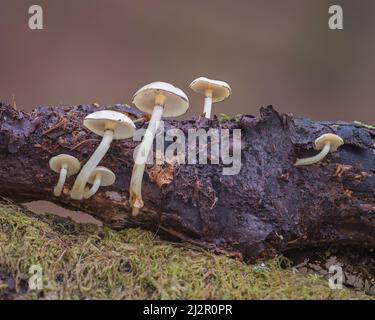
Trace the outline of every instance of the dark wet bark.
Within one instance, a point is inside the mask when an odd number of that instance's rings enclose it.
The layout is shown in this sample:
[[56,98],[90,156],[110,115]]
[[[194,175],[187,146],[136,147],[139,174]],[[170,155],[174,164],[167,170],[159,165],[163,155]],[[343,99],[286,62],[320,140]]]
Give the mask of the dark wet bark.
[[[76,177],[69,178],[63,195],[59,198],[53,197],[52,190],[59,176],[49,169],[48,162],[51,157],[61,153],[68,153],[83,161],[88,160],[101,138],[87,131],[82,125],[83,118],[89,113],[99,109],[94,106],[62,107],[41,107],[30,113],[19,112],[6,105],[0,105],[0,195],[21,202],[36,200],[48,200],[65,207],[89,213],[113,228],[139,227],[156,231],[196,245],[245,257],[268,257],[278,252],[309,245],[323,246],[330,244],[358,246],[365,248],[375,248],[375,132],[351,123],[339,122],[317,122],[277,113],[272,107],[262,108],[259,118],[244,115],[240,119],[220,123],[219,120],[196,119],[180,121],[166,121],[166,128],[174,126],[181,129],[186,133],[189,128],[237,128],[242,130],[242,168],[240,174],[232,176],[222,176],[223,165],[186,165],[149,168],[148,172],[169,176],[171,180],[163,184],[152,175],[145,174],[143,188],[145,206],[138,217],[132,217],[128,201],[128,192],[133,160],[133,151],[139,142],[130,139],[113,142],[109,152],[101,163],[116,173],[117,179],[114,186],[103,188],[91,199],[82,201],[71,200],[68,192]],[[314,154],[313,141],[323,133],[337,133],[345,140],[346,144],[319,164],[298,168],[293,165],[297,157],[303,157]],[[123,106],[108,108],[128,113],[136,119],[142,114]],[[138,127],[147,127],[147,122],[139,122]]]

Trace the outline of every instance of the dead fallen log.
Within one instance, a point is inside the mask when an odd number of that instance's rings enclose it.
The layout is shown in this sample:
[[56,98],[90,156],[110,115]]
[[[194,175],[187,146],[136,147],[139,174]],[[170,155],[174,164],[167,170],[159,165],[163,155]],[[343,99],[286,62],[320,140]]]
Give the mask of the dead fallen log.
[[[375,132],[352,123],[337,122],[317,122],[277,113],[271,106],[261,109],[259,118],[245,115],[235,120],[222,121],[199,118],[181,121],[166,121],[166,127],[176,127],[186,132],[191,128],[209,129],[213,128],[241,129],[242,137],[241,143],[242,165],[239,175],[221,175],[224,164],[190,165],[155,165],[148,168],[144,178],[143,195],[145,206],[138,217],[132,217],[128,192],[133,162],[133,150],[140,143],[131,139],[114,141],[101,164],[115,172],[117,179],[114,185],[100,189],[94,197],[81,201],[72,200],[69,196],[69,191],[76,177],[69,177],[61,197],[53,197],[53,191],[58,175],[49,169],[48,161],[53,156],[63,153],[71,154],[81,161],[87,160],[100,142],[100,138],[83,127],[83,117],[99,109],[94,106],[60,107],[39,107],[29,114],[0,103],[0,195],[18,202],[26,202],[36,200],[48,200],[64,207],[89,213],[111,228],[139,227],[155,231],[163,236],[167,236],[217,251],[224,251],[247,258],[269,257],[280,251],[307,246],[322,246],[330,244],[358,246],[362,248],[375,248]],[[323,133],[336,133],[344,139],[345,145],[317,165],[299,167],[293,166],[297,157],[304,157],[314,154],[313,141]],[[118,106],[106,108],[123,112],[134,118],[139,118],[143,115],[130,107]],[[138,128],[148,126],[145,121],[137,123]]]

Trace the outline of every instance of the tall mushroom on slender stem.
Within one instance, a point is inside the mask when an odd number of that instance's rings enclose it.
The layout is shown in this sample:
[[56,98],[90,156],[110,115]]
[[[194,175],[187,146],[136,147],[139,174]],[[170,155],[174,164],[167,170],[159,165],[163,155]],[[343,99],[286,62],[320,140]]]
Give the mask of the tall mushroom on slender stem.
[[314,143],[315,145],[315,149],[317,150],[321,150],[321,152],[316,155],[312,157],[300,159],[297,159],[296,163],[294,164],[297,166],[310,165],[316,163],[320,161],[330,152],[335,152],[340,146],[344,144],[344,143],[343,139],[339,136],[334,134],[323,134],[323,135],[316,139]]
[[91,174],[105,155],[109,148],[112,141],[114,140],[130,138],[135,134],[135,126],[131,119],[125,115],[119,112],[108,110],[102,110],[88,115],[84,121],[84,126],[91,131],[103,137],[101,142],[98,147],[83,167],[76,180],[71,191],[71,199],[82,200],[86,184]]
[[58,198],[61,194],[67,177],[74,175],[79,172],[81,166],[79,161],[75,157],[65,154],[61,154],[50,159],[49,164],[50,168],[55,172],[60,174],[58,182],[54,189],[54,195]]
[[204,106],[204,113],[206,118],[210,119],[211,115],[212,103],[220,102],[229,97],[231,93],[231,87],[226,82],[215,80],[209,79],[205,77],[199,77],[190,84],[190,88],[196,92],[200,93],[205,95]]
[[98,190],[100,186],[104,186],[102,187],[109,186],[113,184],[114,184],[116,178],[114,173],[110,170],[102,166],[99,166],[94,169],[87,182],[93,186],[89,190],[86,186],[84,194],[84,198],[87,199],[93,196]]
[[135,156],[135,163],[133,168],[130,186],[130,203],[133,209],[133,215],[137,215],[139,213],[139,209],[143,207],[143,202],[141,192],[142,183],[145,166],[145,163],[152,148],[154,138],[162,117],[177,117],[185,113],[189,106],[189,100],[185,93],[181,90],[168,83],[162,82],[154,82],[143,87],[134,94],[133,101],[137,108],[146,113],[151,114],[151,118],[143,139],[141,143],[137,148]]

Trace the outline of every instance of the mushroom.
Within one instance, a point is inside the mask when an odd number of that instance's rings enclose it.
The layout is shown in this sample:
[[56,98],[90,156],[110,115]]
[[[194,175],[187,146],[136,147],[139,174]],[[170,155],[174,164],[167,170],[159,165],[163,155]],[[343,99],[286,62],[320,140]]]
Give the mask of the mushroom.
[[135,126],[131,119],[125,115],[119,112],[108,110],[102,110],[89,114],[85,119],[83,123],[85,127],[103,138],[101,142],[91,157],[86,163],[77,177],[75,182],[71,191],[71,198],[74,199],[79,200],[83,198],[84,190],[87,182],[91,174],[105,155],[109,148],[112,141],[119,139],[125,139],[133,136],[135,132]]
[[116,178],[114,173],[110,170],[102,166],[99,166],[94,169],[87,182],[93,186],[89,189],[85,187],[84,198],[87,199],[94,195],[98,190],[100,186],[109,186],[113,184],[114,184]]
[[133,168],[130,186],[130,202],[133,209],[133,215],[137,215],[139,213],[139,209],[143,207],[143,202],[141,193],[142,181],[145,167],[145,163],[152,147],[154,137],[159,126],[160,122],[162,116],[169,117],[176,117],[185,113],[189,106],[189,100],[185,93],[180,89],[168,83],[162,82],[153,82],[143,87],[134,94],[133,101],[137,108],[146,113],[151,114],[151,118],[143,139],[136,152],[135,157],[135,163]]
[[79,161],[75,157],[65,154],[61,154],[50,159],[49,164],[50,168],[55,172],[60,174],[57,184],[54,188],[54,195],[58,198],[61,194],[67,177],[74,175],[79,172],[81,166]]
[[211,113],[212,103],[220,102],[229,97],[231,93],[231,87],[226,82],[215,80],[209,79],[205,77],[199,77],[190,84],[190,88],[196,92],[201,93],[205,95],[204,108],[204,113],[206,118],[211,119]]
[[320,161],[330,152],[335,152],[340,146],[344,144],[344,143],[343,139],[339,136],[335,134],[323,134],[323,135],[316,139],[314,143],[315,145],[315,149],[317,150],[321,150],[321,152],[316,155],[312,157],[300,159],[297,159],[296,163],[295,164],[296,166],[309,165],[316,163]]

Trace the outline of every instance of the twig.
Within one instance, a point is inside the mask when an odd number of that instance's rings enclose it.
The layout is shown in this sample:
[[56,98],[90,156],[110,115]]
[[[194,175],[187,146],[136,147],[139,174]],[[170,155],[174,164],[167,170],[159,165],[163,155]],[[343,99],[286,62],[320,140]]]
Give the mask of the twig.
[[88,142],[99,142],[99,140],[97,139],[88,139],[83,141],[82,141],[77,144],[71,148],[70,147],[70,151],[77,149],[79,147],[84,144]]
[[48,134],[53,131],[59,128],[65,124],[66,123],[66,119],[65,118],[63,119],[58,123],[54,126],[47,130],[42,133],[42,135],[44,135]]

